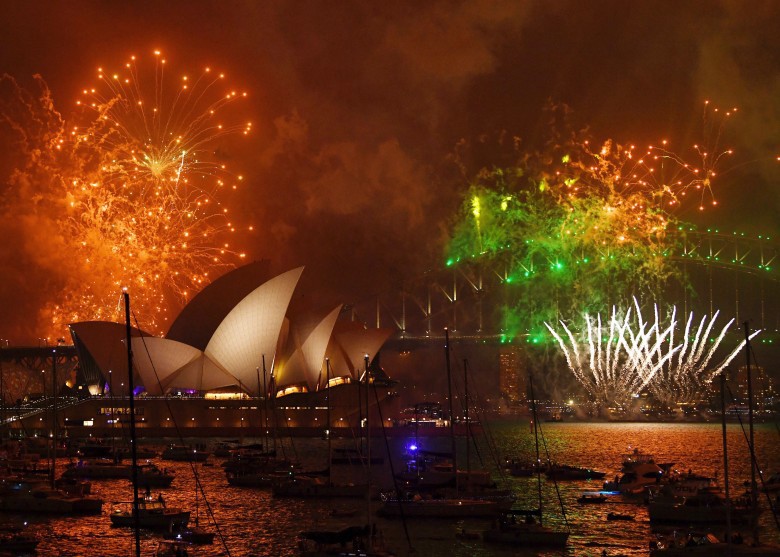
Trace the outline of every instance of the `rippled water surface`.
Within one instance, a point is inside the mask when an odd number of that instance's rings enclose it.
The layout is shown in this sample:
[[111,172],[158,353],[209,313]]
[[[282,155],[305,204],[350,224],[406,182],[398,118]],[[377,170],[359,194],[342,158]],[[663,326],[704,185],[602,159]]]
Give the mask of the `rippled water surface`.
[[[211,508],[227,545],[199,546],[197,555],[280,556],[297,555],[297,532],[312,529],[338,529],[357,523],[365,523],[370,504],[360,500],[304,500],[272,498],[270,490],[229,487],[218,458],[210,465],[163,462],[157,464],[176,471],[177,477],[172,487],[163,491],[169,506],[183,506],[195,513],[194,471],[200,476]],[[600,489],[601,481],[557,482],[571,530],[569,546],[564,552],[519,552],[477,541],[456,539],[458,531],[478,532],[490,526],[486,519],[455,521],[432,519],[407,522],[408,542],[401,520],[374,518],[390,547],[400,555],[410,554],[410,546],[417,555],[458,557],[463,556],[554,555],[601,556],[606,549],[607,555],[646,555],[652,534],[645,506],[639,501],[612,496],[604,505],[578,505],[575,500],[583,491]],[[634,447],[655,455],[659,462],[675,462],[675,468],[723,478],[721,424],[571,423],[543,424],[544,441],[552,459],[562,463],[591,467],[605,472],[610,479],[620,470],[621,456]],[[93,482],[93,492],[105,500],[103,515],[72,518],[19,517],[8,514],[0,516],[0,524],[28,519],[30,527],[41,539],[38,555],[65,556],[126,556],[134,553],[132,530],[112,528],[108,516],[116,501],[131,500],[132,490],[126,481]],[[499,457],[534,458],[534,440],[527,421],[492,423],[470,454],[473,465],[490,466],[493,460],[487,441],[492,438]],[[745,435],[738,424],[728,425],[730,479],[733,493],[740,492],[750,472]],[[766,475],[780,471],[780,434],[774,424],[759,424],[755,432],[758,460]],[[297,456],[306,468],[326,468],[328,443],[320,439],[288,439],[283,443],[288,456]],[[507,478],[499,480],[518,494],[518,508],[536,507],[536,478]],[[558,525],[563,523],[554,483],[544,482],[545,522]],[[334,480],[360,481],[366,472],[360,467],[334,466]],[[762,540],[780,542],[771,513],[765,510],[762,516]],[[392,486],[389,459],[384,465],[372,468],[371,475],[384,486]],[[388,439],[396,471],[402,466],[403,445],[410,440]],[[417,439],[422,448],[448,450],[451,442],[445,437]],[[143,532],[143,555],[152,555],[157,539],[151,532]],[[610,522],[605,519],[608,511],[634,515],[633,522]],[[332,510],[358,509],[356,518],[333,518]],[[373,439],[373,454],[386,454],[384,439]],[[465,444],[460,440],[459,455],[461,467],[465,460]],[[201,526],[208,521],[200,499]],[[351,441],[337,440],[337,446],[354,446]],[[67,461],[59,460],[60,470]],[[371,502],[372,511],[379,503]]]

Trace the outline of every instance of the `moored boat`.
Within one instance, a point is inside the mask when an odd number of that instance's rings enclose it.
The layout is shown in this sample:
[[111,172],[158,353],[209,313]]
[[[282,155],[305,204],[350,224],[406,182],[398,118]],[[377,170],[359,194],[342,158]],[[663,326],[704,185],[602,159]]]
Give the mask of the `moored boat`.
[[180,445],[171,445],[163,451],[161,458],[164,460],[190,462],[205,462],[211,454],[202,447],[192,447]]
[[[501,514],[491,529],[484,531],[482,537],[484,541],[505,544],[510,544],[516,547],[550,547],[561,548],[566,546],[569,535],[568,531],[555,530],[538,523],[534,517],[537,512],[517,511],[509,511]],[[518,520],[519,515],[522,519]]]
[[364,498],[379,494],[377,489],[373,489],[366,483],[332,483],[327,477],[300,475],[288,475],[275,478],[271,480],[272,494],[276,497],[321,498]]
[[[161,496],[157,497],[146,495],[137,499],[139,528],[160,529],[170,531],[187,527],[191,512],[167,506]],[[126,502],[119,508],[114,509],[110,515],[110,519],[113,526],[126,527],[135,527],[135,520],[132,502]]]
[[648,512],[651,523],[661,523],[686,525],[695,524],[726,524],[728,518],[733,524],[750,524],[757,518],[759,511],[753,509],[749,501],[744,498],[733,500],[728,505],[726,499],[721,494],[706,490],[695,495],[680,498],[674,497],[660,497],[651,499],[648,506]]
[[60,490],[54,489],[39,483],[9,479],[0,482],[0,510],[4,511],[34,513],[67,514],[92,514],[101,513],[103,501],[95,497],[71,495]]
[[546,470],[545,473],[548,478],[558,480],[600,479],[605,477],[606,473],[594,470],[589,468],[558,464],[550,464]]
[[605,503],[607,499],[606,495],[599,492],[592,493],[586,492],[576,499],[579,504],[600,504]]
[[8,528],[6,529],[0,529],[0,553],[16,554],[34,552],[40,541],[33,535],[24,533],[20,528]]
[[399,498],[393,495],[382,494],[382,504],[378,511],[381,516],[403,516],[407,518],[446,518],[487,517],[496,516],[502,511],[503,505],[500,501],[473,498],[468,496],[445,498],[424,497],[419,494],[410,495],[406,494]]
[[[132,479],[133,468],[132,464],[118,464],[108,459],[92,459],[90,460],[82,460],[68,467],[62,474],[62,478],[82,478],[94,480],[111,479]],[[137,477],[139,487],[169,487],[175,478],[173,474],[167,470],[162,470],[152,463],[137,465]]]
[[212,544],[215,537],[215,533],[206,530],[197,526],[178,528],[168,532],[163,535],[164,539],[184,542],[195,545],[203,545]]

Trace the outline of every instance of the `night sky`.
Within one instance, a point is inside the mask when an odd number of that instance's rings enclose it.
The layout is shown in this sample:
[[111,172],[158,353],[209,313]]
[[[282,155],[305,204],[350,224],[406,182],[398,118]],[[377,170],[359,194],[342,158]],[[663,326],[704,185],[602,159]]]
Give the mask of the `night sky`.
[[[643,145],[666,138],[679,153],[700,139],[703,102],[740,110],[725,132],[726,143],[735,150],[715,188],[721,206],[689,220],[760,233],[780,233],[780,164],[775,160],[780,151],[780,3],[713,1],[683,2],[570,1],[372,2],[340,1],[5,2],[0,23],[0,70],[28,88],[39,73],[50,87],[55,104],[66,120],[82,87],[93,80],[97,66],[121,66],[132,53],[142,57],[159,48],[176,69],[216,66],[251,95],[243,108],[255,127],[249,139],[220,146],[232,166],[247,176],[244,186],[231,203],[242,220],[253,223],[257,230],[245,240],[250,259],[270,259],[279,273],[301,263],[322,296],[338,301],[356,300],[441,264],[448,231],[467,185],[449,160],[457,144],[511,133],[531,145],[548,130],[543,108],[548,101],[569,105],[574,120],[596,138]],[[14,237],[13,216],[4,211],[0,257],[0,336],[16,343],[35,341],[37,307],[58,293],[44,266],[25,253],[33,248],[45,256],[57,241]],[[0,183],[5,197],[14,163],[3,150]]]

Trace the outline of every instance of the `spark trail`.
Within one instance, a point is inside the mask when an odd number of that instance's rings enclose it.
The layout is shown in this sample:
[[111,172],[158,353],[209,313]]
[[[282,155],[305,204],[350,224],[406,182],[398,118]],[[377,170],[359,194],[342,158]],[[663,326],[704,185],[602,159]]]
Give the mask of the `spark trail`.
[[[633,306],[621,312],[613,307],[608,323],[603,325],[601,315],[592,316],[584,314],[585,328],[579,335],[575,335],[565,323],[561,321],[562,334],[546,321],[545,326],[556,340],[573,375],[599,405],[624,405],[636,394],[648,388],[662,403],[694,400],[701,395],[715,376],[736,357],[745,344],[745,340],[718,362],[714,357],[734,320],[730,320],[713,338],[718,311],[709,320],[705,315],[695,325],[693,313],[689,314],[679,340],[674,337],[680,327],[675,306],[665,322],[660,316],[658,306],[654,303],[653,318],[647,321],[642,314],[638,301],[634,297]],[[761,332],[756,331],[751,334],[751,339]]]

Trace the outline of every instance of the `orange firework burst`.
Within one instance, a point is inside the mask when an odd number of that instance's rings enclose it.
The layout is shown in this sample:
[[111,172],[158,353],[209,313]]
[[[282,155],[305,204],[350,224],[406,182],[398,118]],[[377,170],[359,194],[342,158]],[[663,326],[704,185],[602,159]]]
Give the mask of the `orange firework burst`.
[[666,140],[641,152],[633,145],[624,146],[608,140],[595,150],[588,140],[571,146],[571,153],[562,156],[560,169],[551,174],[543,183],[562,206],[568,207],[571,216],[566,223],[565,230],[567,234],[577,233],[597,245],[611,246],[649,243],[662,251],[664,238],[674,214],[695,191],[698,196],[698,210],[704,210],[707,205],[718,205],[712,188],[717,166],[724,157],[732,154],[732,150],[722,150],[719,145],[724,122],[736,109],[722,114],[720,118],[711,118],[711,111],[707,102],[705,106],[705,133],[709,149],[695,144],[693,148],[698,159],[697,164],[690,164],[670,149]]
[[583,142],[581,149],[582,157],[567,160],[569,172],[564,172],[561,193],[568,196],[598,195],[605,198],[619,198],[639,209],[654,208],[664,211],[671,211],[678,207],[691,192],[699,193],[698,210],[704,210],[707,204],[715,206],[717,202],[712,187],[717,168],[723,158],[734,154],[731,149],[724,149],[720,146],[724,124],[738,109],[723,112],[712,107],[705,101],[703,121],[705,145],[697,144],[692,146],[698,160],[695,164],[686,161],[684,157],[672,151],[665,139],[658,145],[651,145],[643,152],[638,151],[635,145],[623,146],[608,140],[597,150],[593,150],[588,141]]
[[216,141],[224,136],[250,133],[251,123],[224,123],[221,119],[229,107],[247,95],[226,87],[224,75],[206,68],[194,79],[185,74],[172,86],[165,78],[166,60],[156,51],[152,68],[143,67],[133,56],[120,72],[98,71],[99,86],[85,88],[79,104],[87,125],[70,127],[68,141],[58,148],[71,148],[76,169],[65,178],[65,198],[69,217],[64,224],[66,237],[81,265],[76,284],[69,284],[67,299],[53,308],[51,318],[56,326],[83,319],[105,318],[115,305],[120,287],[127,287],[134,295],[135,305],[146,326],[157,331],[165,324],[170,295],[183,301],[208,278],[208,274],[243,257],[226,237],[236,230],[221,199],[228,190],[236,189],[243,176],[231,174],[219,158]]

